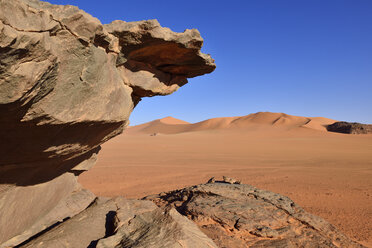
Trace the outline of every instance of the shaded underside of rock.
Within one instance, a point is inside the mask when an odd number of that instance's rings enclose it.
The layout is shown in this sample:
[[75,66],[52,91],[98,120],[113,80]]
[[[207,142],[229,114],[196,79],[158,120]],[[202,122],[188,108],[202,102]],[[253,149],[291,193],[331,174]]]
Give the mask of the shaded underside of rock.
[[287,197],[269,191],[261,190],[249,185],[245,185],[222,183],[209,183],[147,197],[145,199],[152,200],[159,206],[165,208],[174,207],[179,212],[195,222],[203,232],[213,240],[218,247],[317,247],[364,247],[351,240],[326,221],[316,216],[309,214]]
[[332,124],[327,126],[327,130],[331,132],[345,133],[348,134],[367,134],[372,133],[372,125],[370,124],[364,124],[353,122],[354,123],[348,122],[336,122]]
[[17,245],[46,228],[66,218],[70,218],[85,209],[94,199],[93,195],[79,186],[76,179],[79,174],[93,166],[96,160],[101,144],[121,133],[128,124],[129,115],[142,97],[170,94],[186,83],[188,78],[212,72],[216,66],[210,56],[200,52],[203,41],[197,30],[187,30],[180,34],[163,27],[155,20],[129,23],[118,21],[103,26],[98,19],[73,6],[54,5],[36,0],[0,0],[0,207],[0,247]]

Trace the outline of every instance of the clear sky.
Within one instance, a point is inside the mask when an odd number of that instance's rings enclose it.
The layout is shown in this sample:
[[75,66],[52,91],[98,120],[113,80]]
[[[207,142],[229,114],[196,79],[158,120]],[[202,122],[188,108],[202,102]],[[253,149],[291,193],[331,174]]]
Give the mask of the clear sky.
[[161,25],[181,33],[185,28],[196,28],[201,32],[204,42],[203,52],[211,54],[216,62],[217,68],[213,73],[191,79],[188,84],[172,95],[144,98],[134,111],[130,119],[132,125],[168,116],[174,117],[193,122],[215,117],[246,115],[257,111],[283,112],[288,114],[304,116],[321,116],[341,120],[372,123],[372,0],[233,0],[220,1],[212,0],[190,0],[186,1],[150,0],[132,1],[120,0],[50,0],[51,3],[76,5],[105,23],[118,19],[129,21],[152,19],[158,19]]

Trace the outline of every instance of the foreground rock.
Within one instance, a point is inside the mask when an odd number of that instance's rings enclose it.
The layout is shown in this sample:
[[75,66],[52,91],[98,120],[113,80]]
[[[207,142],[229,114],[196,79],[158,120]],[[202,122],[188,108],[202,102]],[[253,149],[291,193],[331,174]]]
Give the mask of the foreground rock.
[[47,232],[21,245],[20,247],[43,247],[47,248],[52,247],[59,247],[63,248],[68,247],[75,248],[84,247],[110,248],[115,247],[165,247],[184,248],[182,247],[208,248],[217,247],[210,238],[200,231],[196,225],[173,209],[163,211],[150,201],[132,200],[128,200],[120,197],[113,199],[96,199],[94,203],[84,211]]
[[333,132],[343,133],[350,134],[367,134],[372,133],[372,125],[368,124],[364,124],[353,122],[355,123],[347,122],[336,122],[332,124],[327,126],[327,130]]
[[172,207],[195,222],[203,232],[213,240],[218,247],[333,247],[364,247],[345,236],[329,223],[319,217],[309,214],[287,197],[267,191],[258,189],[249,185],[245,185],[216,182],[191,187],[144,198],[153,201],[159,206],[166,209]]
[[86,209],[73,217],[49,228],[41,234],[31,238],[17,247],[38,247],[72,247],[76,248],[91,247],[105,248],[118,247],[153,247],[196,248],[203,247],[207,248],[218,247],[317,247],[363,247],[345,236],[335,229],[332,225],[320,218],[306,212],[287,197],[247,185],[218,181],[148,197],[141,200],[130,200],[120,197],[112,199],[98,198]]
[[76,179],[79,174],[93,166],[102,143],[121,133],[128,124],[129,115],[142,97],[170,94],[186,83],[188,78],[212,72],[216,66],[210,56],[200,52],[203,40],[197,30],[187,30],[182,33],[175,33],[168,29],[161,27],[156,20],[129,23],[117,21],[104,26],[95,18],[74,6],[61,6],[35,0],[0,0],[0,200],[0,247],[14,246],[19,244],[58,222],[72,217],[86,209],[96,199],[93,194],[81,188]]

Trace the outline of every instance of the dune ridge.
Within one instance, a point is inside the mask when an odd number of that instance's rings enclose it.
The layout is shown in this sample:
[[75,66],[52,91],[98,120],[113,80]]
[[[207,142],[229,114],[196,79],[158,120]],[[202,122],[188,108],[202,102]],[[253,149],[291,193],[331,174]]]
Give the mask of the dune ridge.
[[246,129],[269,128],[279,128],[289,130],[303,128],[320,131],[327,131],[326,126],[336,122],[336,120],[323,117],[306,117],[289,115],[284,113],[262,112],[258,112],[244,116],[230,117],[221,117],[209,119],[195,123],[191,123],[171,117],[167,117],[142,124],[130,127],[124,132],[128,134],[151,134],[155,133],[168,134],[176,134],[180,133],[210,130],[221,129]]

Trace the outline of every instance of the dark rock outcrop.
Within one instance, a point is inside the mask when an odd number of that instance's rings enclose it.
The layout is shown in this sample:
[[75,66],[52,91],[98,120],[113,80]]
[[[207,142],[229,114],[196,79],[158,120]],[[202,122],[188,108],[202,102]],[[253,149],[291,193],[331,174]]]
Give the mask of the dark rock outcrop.
[[216,181],[215,183],[209,183],[147,197],[145,199],[154,201],[159,206],[165,209],[173,207],[196,223],[202,231],[214,241],[218,247],[344,247],[363,247],[345,236],[329,223],[319,217],[309,214],[287,197],[267,191],[258,189],[250,185],[234,184]]
[[348,134],[367,134],[372,133],[372,125],[370,124],[364,124],[353,122],[354,123],[348,122],[336,122],[332,124],[327,126],[327,130],[331,132],[345,133]]
[[129,115],[142,97],[170,94],[186,83],[188,78],[212,72],[215,66],[211,57],[200,52],[203,41],[197,30],[187,30],[182,33],[175,33],[168,29],[161,27],[156,20],[127,23],[119,20],[104,26],[95,18],[74,6],[54,5],[36,0],[0,0],[0,188],[0,247],[4,247],[17,245],[62,220],[73,217],[88,207],[96,199],[93,194],[81,188],[76,179],[79,174],[93,166],[102,143],[121,133],[128,124]]

